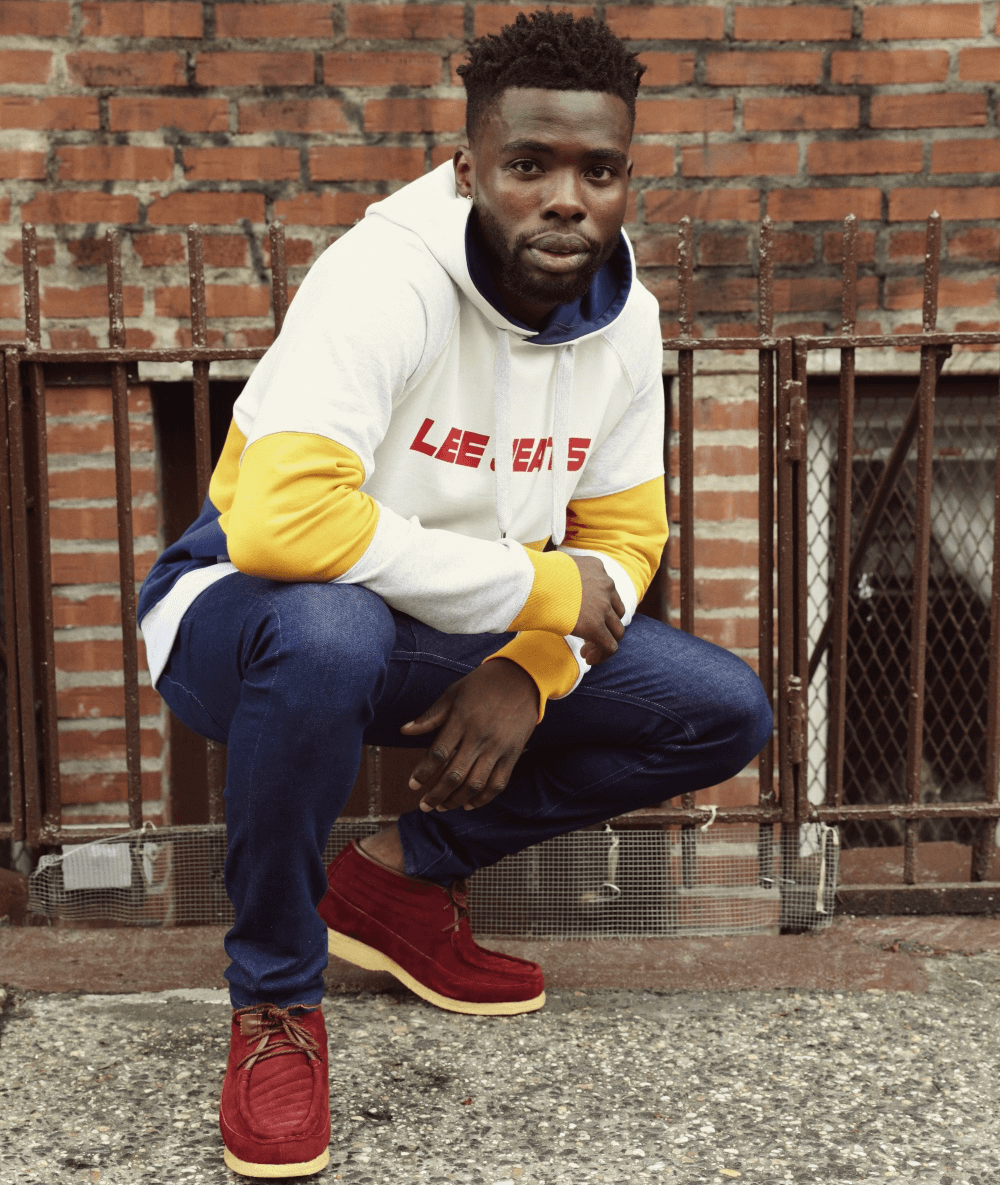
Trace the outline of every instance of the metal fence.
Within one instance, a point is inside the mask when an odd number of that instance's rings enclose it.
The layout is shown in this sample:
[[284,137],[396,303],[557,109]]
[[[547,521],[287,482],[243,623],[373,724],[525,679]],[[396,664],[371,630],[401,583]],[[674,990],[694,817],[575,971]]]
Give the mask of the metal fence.
[[[757,657],[761,678],[776,710],[777,732],[758,760],[756,802],[717,810],[717,822],[759,825],[761,875],[772,870],[775,826],[793,836],[818,823],[841,826],[861,844],[901,840],[905,851],[904,883],[842,889],[841,904],[854,910],[1000,910],[1000,887],[988,879],[999,813],[997,692],[1000,675],[1000,576],[993,559],[998,488],[996,395],[964,408],[937,398],[943,367],[955,345],[1000,347],[1000,333],[940,332],[936,324],[942,226],[935,215],[927,223],[921,333],[858,336],[856,221],[844,221],[841,330],[832,336],[775,337],[773,235],[769,219],[760,228],[757,324],[751,337],[694,338],[693,227],[687,218],[679,224],[678,278],[679,336],[663,340],[678,367],[664,397],[676,401],[678,432],[663,443],[668,472],[672,444],[677,447],[676,515],[679,522],[679,564],[662,565],[642,608],[668,620],[673,585],[679,595],[679,628],[695,627],[695,358],[703,350],[756,353],[758,406],[758,564]],[[91,839],[122,829],[77,826],[63,820],[55,668],[46,429],[47,367],[97,363],[111,370],[129,827],[142,827],[142,774],[129,414],[130,377],[140,362],[180,362],[193,370],[197,498],[207,493],[211,468],[209,396],[212,364],[228,360],[257,360],[265,350],[208,345],[202,231],[188,230],[191,346],[171,349],[125,346],[120,235],[108,231],[108,346],[90,349],[53,349],[42,345],[35,231],[23,227],[25,341],[4,347],[0,407],[0,509],[11,809],[0,836],[40,848]],[[907,398],[857,398],[857,351],[909,348],[920,350],[920,377]],[[920,885],[917,843],[934,823],[974,848],[968,884]],[[384,794],[394,751],[367,748],[353,810],[373,824],[393,817]],[[707,811],[689,796],[615,821],[616,827],[680,827],[682,837],[707,819]],[[878,729],[866,738],[856,707],[865,695],[889,721],[889,702],[904,705],[881,749],[883,758],[895,745],[895,760],[865,773],[863,753],[879,747]],[[283,227],[270,227],[274,331],[279,332],[289,299]],[[839,352],[837,396],[810,398],[809,355]],[[208,745],[208,821],[223,821],[224,753]],[[928,716],[928,655],[932,656],[931,686],[966,683],[949,701],[952,720]],[[980,592],[942,607],[959,552],[966,557],[959,575]],[[944,627],[966,641],[963,660],[936,659]],[[893,599],[893,644],[872,614],[872,599]],[[964,485],[937,478],[940,465],[965,466]],[[970,745],[976,750],[964,779],[955,773]],[[928,767],[950,790],[928,793]],[[958,545],[946,526],[966,522]],[[795,845],[785,844],[782,859],[795,862]],[[935,454],[935,432],[948,443]]]

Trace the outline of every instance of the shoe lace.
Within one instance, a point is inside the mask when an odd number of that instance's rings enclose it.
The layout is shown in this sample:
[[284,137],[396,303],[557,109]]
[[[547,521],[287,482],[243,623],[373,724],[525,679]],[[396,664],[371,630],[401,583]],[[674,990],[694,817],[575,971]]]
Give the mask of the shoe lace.
[[234,1015],[238,1019],[241,1035],[250,1040],[260,1037],[258,1044],[239,1062],[239,1068],[252,1068],[255,1063],[272,1057],[296,1053],[304,1053],[310,1061],[319,1059],[319,1046],[315,1039],[292,1013],[293,1009],[302,1007],[295,1005],[284,1008],[269,1004],[250,1006],[236,1010]]
[[453,920],[442,928],[445,931],[459,929],[463,920],[467,920],[469,916],[469,908],[468,904],[469,888],[468,880],[456,880],[447,890],[447,901],[444,908],[453,908],[455,912]]

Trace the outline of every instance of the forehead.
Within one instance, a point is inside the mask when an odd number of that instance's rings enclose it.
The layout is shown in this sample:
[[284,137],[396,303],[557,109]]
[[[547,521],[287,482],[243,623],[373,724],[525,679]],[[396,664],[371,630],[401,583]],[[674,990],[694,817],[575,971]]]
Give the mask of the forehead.
[[559,90],[536,88],[507,88],[490,112],[483,129],[482,140],[494,151],[499,151],[510,141],[530,140],[550,144],[553,149],[565,148],[580,151],[611,148],[626,151],[631,139],[631,123],[627,106],[619,96],[604,92]]

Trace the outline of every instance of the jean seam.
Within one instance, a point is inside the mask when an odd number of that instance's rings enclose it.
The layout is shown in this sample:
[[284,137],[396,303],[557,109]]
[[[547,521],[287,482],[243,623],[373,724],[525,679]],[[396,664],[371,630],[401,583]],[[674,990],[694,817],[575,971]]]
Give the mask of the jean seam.
[[161,676],[161,681],[165,681],[180,689],[186,695],[200,707],[207,717],[219,731],[225,734],[226,730],[222,727],[205,705],[192,691],[176,680],[172,679],[165,671]]
[[683,729],[686,739],[690,742],[696,741],[696,730],[685,718],[654,702],[641,697],[611,690],[582,689],[574,693],[586,698],[608,699],[622,702],[648,710],[675,723]]

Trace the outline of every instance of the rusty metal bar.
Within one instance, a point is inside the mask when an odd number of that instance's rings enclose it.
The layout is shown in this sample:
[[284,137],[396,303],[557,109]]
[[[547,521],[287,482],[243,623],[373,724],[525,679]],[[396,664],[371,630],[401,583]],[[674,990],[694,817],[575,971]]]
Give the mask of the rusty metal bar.
[[[44,368],[40,363],[30,363],[28,371],[32,415],[26,425],[26,437],[33,437],[30,458],[32,471],[28,481],[31,513],[34,524],[30,553],[34,569],[32,601],[36,608],[33,623],[36,638],[37,674],[36,694],[39,698],[41,739],[44,774],[44,810],[43,829],[58,824],[61,819],[62,802],[59,752],[53,600],[52,591],[47,434],[47,401]],[[25,460],[27,465],[30,453],[26,450]]]
[[[694,632],[694,495],[693,354],[690,348],[680,348],[678,357],[679,501],[681,537],[680,542],[680,629],[690,633]],[[686,216],[679,223],[678,260],[678,298],[681,336],[690,340],[692,333],[693,259],[693,228],[690,218]]]
[[808,790],[808,551],[808,496],[807,483],[808,463],[807,440],[808,432],[807,349],[796,341],[793,353],[794,379],[798,386],[791,394],[790,430],[796,434],[792,497],[796,543],[795,553],[794,616],[794,677],[797,681],[795,711],[799,719],[801,759],[794,770],[797,820],[804,820],[809,813]]
[[288,308],[288,285],[285,230],[284,224],[278,221],[270,224],[269,233],[271,256],[272,288],[272,301],[275,337],[279,336]]
[[[29,575],[29,541],[21,378],[18,353],[10,352],[5,355],[7,436],[10,477],[12,540],[12,561],[14,593],[13,611],[17,644],[17,677],[15,685],[18,691],[24,796],[24,817],[25,841],[36,848],[41,842],[42,822],[42,804],[39,771],[35,701],[31,598]],[[37,286],[33,292],[26,281],[24,298],[37,309]]]
[[[837,498],[835,516],[834,548],[833,607],[830,618],[832,622],[832,647],[828,671],[828,731],[826,801],[838,805],[843,801],[847,660],[848,605],[850,584],[851,521],[855,395],[855,351],[853,347],[841,350],[837,429]],[[857,313],[857,220],[852,214],[845,219],[843,235],[842,329],[845,336],[853,335]]]
[[[918,427],[922,380],[918,380],[916,392],[905,421],[873,494],[860,528],[851,558],[848,577],[849,588],[856,581],[868,551],[872,537],[904,465]],[[831,616],[825,623],[809,661],[808,678],[812,679],[832,636],[833,620]],[[938,347],[935,362],[935,375],[939,377],[950,354],[950,347]]]
[[811,819],[818,821],[832,821],[855,820],[859,821],[927,819],[938,818],[1000,818],[1000,802],[986,802],[975,800],[947,803],[884,803],[880,804],[820,807],[812,807]]
[[0,357],[0,553],[3,557],[2,571],[4,604],[4,627],[8,746],[11,799],[11,821],[7,837],[15,841],[23,841],[25,837],[25,809],[22,740],[20,720],[20,703],[18,678],[14,572],[12,559],[14,554],[11,511],[10,469],[7,422],[7,354]]
[[797,388],[793,375],[793,344],[790,338],[779,342],[777,386],[778,413],[777,510],[778,516],[777,583],[778,605],[778,765],[780,801],[783,822],[787,825],[795,820],[793,765],[802,760],[801,739],[798,728],[792,731],[797,708],[792,696],[796,689],[794,681],[794,521],[792,510],[792,476],[791,399]]
[[[989,654],[989,677],[987,699],[986,758],[984,772],[984,796],[987,803],[1000,802],[1000,530],[997,525],[1000,521],[1000,393],[998,393],[996,420],[996,439],[994,517]],[[979,829],[973,845],[971,873],[971,881],[982,881],[987,879],[992,852],[996,844],[996,825],[984,824]]]
[[[937,374],[935,346],[925,346],[921,352],[921,383],[918,428],[918,450],[915,497],[915,551],[913,565],[913,603],[911,623],[911,657],[907,738],[905,795],[910,804],[920,802],[923,741],[929,588],[932,475],[935,407]],[[926,332],[932,332],[936,325],[940,261],[941,219],[934,213],[927,222],[923,304],[923,327]],[[915,821],[908,821],[905,828],[904,880],[908,885],[916,882],[916,850],[919,830]]]
[[[772,349],[759,349],[758,354],[758,673],[769,701],[774,704],[774,354]],[[758,331],[761,338],[770,337],[773,331],[774,295],[773,223],[766,216],[761,225],[759,252],[759,310]],[[771,737],[758,757],[759,801],[763,806],[774,802],[774,741]]]
[[[112,408],[114,443],[121,609],[128,814],[130,829],[142,827],[141,738],[138,680],[138,661],[129,416],[126,365],[118,361],[112,368]],[[120,234],[116,228],[110,228],[106,235],[109,315],[109,343],[113,346],[124,346],[125,338]]]
[[19,351],[25,360],[44,362],[71,363],[90,362],[106,364],[146,361],[153,362],[177,362],[239,360],[258,361],[266,351],[263,347],[232,347],[220,346],[163,348],[133,347],[113,347],[86,349],[71,349],[33,348],[15,343],[7,348]]

